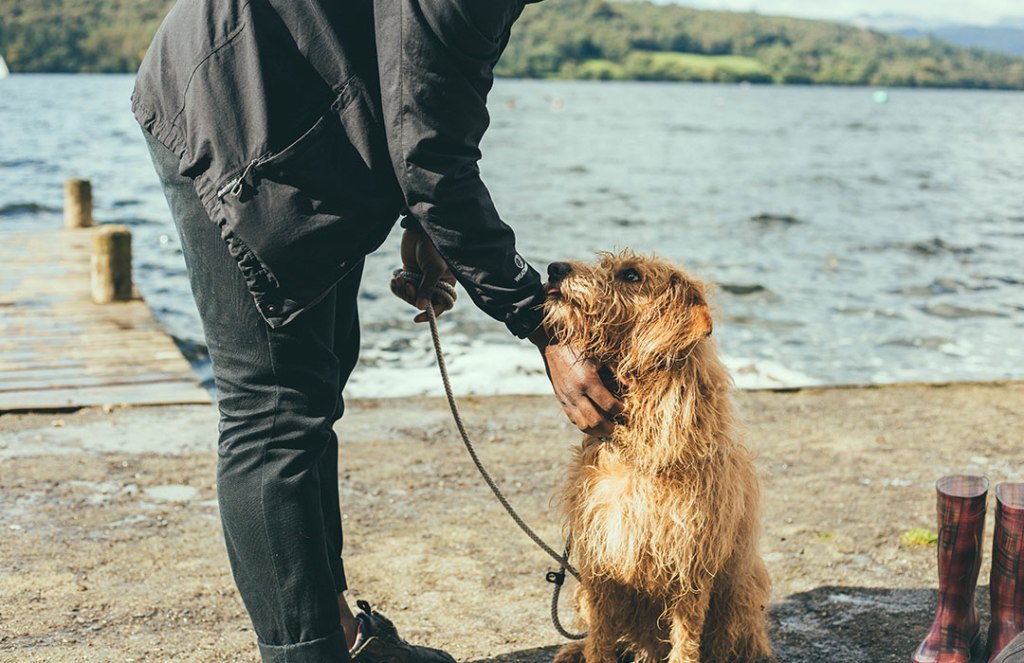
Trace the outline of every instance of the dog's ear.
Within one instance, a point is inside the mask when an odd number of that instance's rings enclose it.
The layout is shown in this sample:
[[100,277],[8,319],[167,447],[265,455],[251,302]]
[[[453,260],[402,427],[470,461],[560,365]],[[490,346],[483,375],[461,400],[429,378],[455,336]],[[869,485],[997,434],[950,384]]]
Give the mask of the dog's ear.
[[673,275],[665,293],[652,303],[651,312],[636,326],[631,354],[632,363],[641,370],[662,367],[684,358],[696,344],[711,334],[713,329],[712,315],[700,287],[687,282],[681,276]]

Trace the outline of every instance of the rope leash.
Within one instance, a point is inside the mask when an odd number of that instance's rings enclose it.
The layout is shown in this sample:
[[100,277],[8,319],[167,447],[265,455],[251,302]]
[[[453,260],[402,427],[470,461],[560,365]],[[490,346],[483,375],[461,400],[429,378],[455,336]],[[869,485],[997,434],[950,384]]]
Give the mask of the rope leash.
[[[559,600],[561,589],[565,579],[565,573],[567,569],[565,563],[560,563],[560,567],[558,571],[551,571],[546,574],[546,580],[554,584],[550,609],[550,614],[553,625],[557,632],[564,637],[571,640],[582,640],[588,635],[586,631],[577,633],[569,631],[563,626],[559,618],[558,609]],[[564,552],[562,556],[563,561],[569,559],[570,553],[570,542],[567,540]],[[578,581],[579,577],[575,572],[573,575]]]
[[[573,633],[564,628],[558,616],[558,604],[561,588],[564,583],[566,571],[579,581],[579,572],[569,563],[570,547],[568,542],[561,556],[545,542],[536,533],[523,519],[513,507],[479,457],[466,429],[454,395],[441,344],[436,315],[432,302],[426,308],[436,359],[443,383],[449,407],[463,443],[477,469],[501,505],[523,532],[542,550],[559,565],[559,571],[551,571],[546,574],[546,580],[554,584],[551,606],[551,616],[554,627],[565,638],[575,640],[583,639],[587,633]],[[439,281],[435,287],[433,295],[449,306],[453,305],[456,297],[455,288],[450,284]],[[412,284],[418,284],[423,276],[415,272],[397,269],[395,275]]]

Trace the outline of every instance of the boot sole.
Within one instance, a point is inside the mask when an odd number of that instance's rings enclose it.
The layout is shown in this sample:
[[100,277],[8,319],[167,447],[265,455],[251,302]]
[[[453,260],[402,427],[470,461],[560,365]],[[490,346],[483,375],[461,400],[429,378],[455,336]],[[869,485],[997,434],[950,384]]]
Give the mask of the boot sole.
[[[986,652],[982,639],[980,628],[979,631],[973,638],[968,647],[968,656],[967,663],[979,663],[986,660],[983,656]],[[1009,660],[997,662],[999,663],[1024,663],[1024,657],[1019,661],[1013,661]],[[913,654],[909,659],[909,663],[920,663]],[[1024,652],[1024,640],[1020,644],[1020,650]],[[1008,650],[1017,643],[1012,643],[1005,648]]]

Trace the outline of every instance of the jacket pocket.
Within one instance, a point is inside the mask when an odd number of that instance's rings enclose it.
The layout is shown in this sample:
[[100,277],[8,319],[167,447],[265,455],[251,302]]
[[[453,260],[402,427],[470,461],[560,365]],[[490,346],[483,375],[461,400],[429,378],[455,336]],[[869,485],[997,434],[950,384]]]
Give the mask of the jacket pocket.
[[304,307],[316,301],[364,256],[369,237],[383,221],[375,201],[373,177],[368,166],[344,132],[337,102],[294,142],[280,150],[260,155],[221,185],[217,193],[224,221],[222,234],[230,245],[233,241],[244,246],[250,262],[260,269],[250,269],[257,282],[245,275],[258,302],[265,297],[270,311]]

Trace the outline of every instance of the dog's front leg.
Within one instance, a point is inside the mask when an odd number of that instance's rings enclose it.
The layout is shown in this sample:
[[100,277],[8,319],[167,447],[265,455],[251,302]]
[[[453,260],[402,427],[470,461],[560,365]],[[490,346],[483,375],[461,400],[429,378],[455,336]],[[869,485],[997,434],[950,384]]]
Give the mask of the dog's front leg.
[[558,651],[552,661],[552,663],[584,663],[584,641],[575,641],[562,646]]
[[615,648],[619,635],[610,630],[607,617],[599,608],[599,594],[595,594],[595,587],[586,583],[579,585],[575,593],[575,600],[578,617],[577,626],[587,626],[588,631],[585,639],[568,643],[559,649],[551,663],[617,663]]
[[617,606],[614,601],[608,601],[607,597],[612,591],[608,585],[582,582],[575,593],[576,607],[582,624],[586,624],[588,631],[585,639],[580,643],[573,643],[565,647],[558,653],[566,652],[575,644],[583,645],[574,652],[587,663],[617,663],[616,646],[620,635],[621,621],[614,613]]
[[710,602],[710,588],[705,588],[694,595],[689,595],[677,604],[672,612],[670,634],[671,651],[668,658],[668,663],[700,663],[700,648],[701,636]]
[[608,646],[609,639],[604,635],[598,635],[591,629],[585,640],[568,643],[560,648],[551,663],[616,663],[615,645],[616,639],[612,638]]
[[587,663],[617,663],[616,646],[618,635],[612,632],[606,623],[592,623],[591,628],[584,643],[584,656]]

